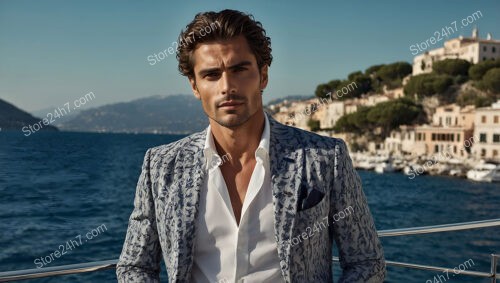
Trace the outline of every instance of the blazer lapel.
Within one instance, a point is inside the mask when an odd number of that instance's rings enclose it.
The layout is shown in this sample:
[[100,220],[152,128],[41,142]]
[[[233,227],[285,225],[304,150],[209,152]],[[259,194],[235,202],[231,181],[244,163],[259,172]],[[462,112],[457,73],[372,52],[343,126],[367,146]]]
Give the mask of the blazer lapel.
[[290,282],[290,245],[289,245],[293,229],[295,225],[295,217],[297,209],[299,187],[301,183],[304,167],[304,152],[296,136],[293,128],[284,126],[276,121],[268,114],[271,128],[270,151],[271,185],[273,193],[273,201],[275,216],[275,233],[282,272],[286,282]]
[[176,229],[176,240],[173,251],[177,245],[177,256],[175,265],[176,275],[172,276],[171,282],[186,282],[190,281],[191,271],[194,254],[195,228],[195,221],[198,215],[199,201],[200,192],[206,173],[204,169],[205,163],[203,150],[207,129],[194,136],[191,142],[185,145],[178,157],[178,162],[182,162],[183,166],[182,174],[177,176],[179,183],[177,190],[179,199],[178,207],[175,212],[178,218],[177,227],[171,229]]

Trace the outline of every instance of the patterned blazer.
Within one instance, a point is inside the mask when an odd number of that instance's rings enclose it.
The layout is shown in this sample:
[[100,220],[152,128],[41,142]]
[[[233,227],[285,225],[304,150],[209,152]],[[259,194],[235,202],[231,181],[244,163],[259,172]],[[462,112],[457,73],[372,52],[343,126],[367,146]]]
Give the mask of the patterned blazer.
[[[281,124],[268,115],[271,130],[270,141],[270,165],[274,212],[275,235],[282,274],[285,282],[332,282],[332,248],[334,240],[338,248],[342,273],[340,282],[383,282],[386,272],[383,251],[358,175],[353,167],[346,145],[342,139],[326,137]],[[173,283],[190,281],[196,232],[195,227],[201,188],[206,175],[203,150],[207,129],[175,142],[149,149],[145,155],[142,171],[137,186],[133,212],[130,217],[125,242],[116,270],[118,282],[159,282],[160,260],[163,255],[169,280]]]

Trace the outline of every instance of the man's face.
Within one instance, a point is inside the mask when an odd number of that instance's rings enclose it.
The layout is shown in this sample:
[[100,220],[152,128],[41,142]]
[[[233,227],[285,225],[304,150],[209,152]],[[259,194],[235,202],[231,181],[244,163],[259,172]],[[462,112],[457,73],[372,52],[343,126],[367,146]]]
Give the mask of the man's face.
[[259,111],[262,111],[262,101],[261,90],[267,86],[267,66],[262,67],[260,74],[256,60],[244,36],[239,36],[229,40],[210,42],[198,45],[193,54],[195,79],[189,78],[194,95],[202,101],[203,108],[208,117],[224,127],[237,127],[243,124]]

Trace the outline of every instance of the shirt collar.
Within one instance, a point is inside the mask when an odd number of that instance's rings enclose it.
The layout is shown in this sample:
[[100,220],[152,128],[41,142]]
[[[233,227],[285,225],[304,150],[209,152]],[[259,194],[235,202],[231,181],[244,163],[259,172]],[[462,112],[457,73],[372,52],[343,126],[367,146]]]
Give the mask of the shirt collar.
[[[216,168],[221,165],[224,161],[229,159],[231,156],[219,156],[219,155],[216,149],[214,140],[210,125],[209,125],[207,129],[207,133],[204,147],[203,151],[206,158],[206,169],[212,169]],[[269,157],[270,137],[270,125],[269,120],[266,113],[264,113],[265,121],[264,129],[261,137],[260,142],[255,152],[255,157],[258,162],[263,163],[268,162]]]

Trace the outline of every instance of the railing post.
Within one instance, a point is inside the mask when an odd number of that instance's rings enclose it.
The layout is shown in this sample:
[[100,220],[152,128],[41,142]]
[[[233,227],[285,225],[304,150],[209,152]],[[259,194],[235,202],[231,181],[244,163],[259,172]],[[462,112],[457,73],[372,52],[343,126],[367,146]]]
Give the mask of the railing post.
[[497,271],[498,258],[500,255],[492,254],[491,255],[491,272],[492,276],[491,283],[496,283]]

